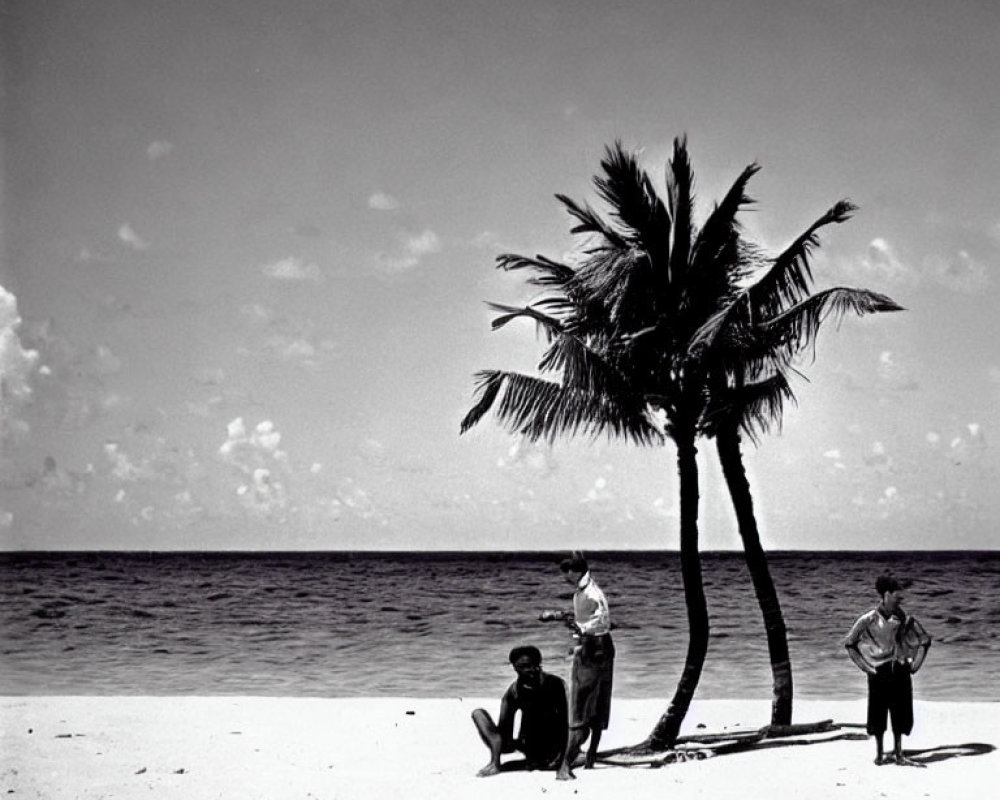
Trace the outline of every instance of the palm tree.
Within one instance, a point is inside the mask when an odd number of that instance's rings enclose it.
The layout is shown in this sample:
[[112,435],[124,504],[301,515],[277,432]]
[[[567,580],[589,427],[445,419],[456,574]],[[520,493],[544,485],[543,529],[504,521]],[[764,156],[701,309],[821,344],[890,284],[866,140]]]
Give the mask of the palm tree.
[[[839,202],[817,220],[784,251],[765,265],[754,282],[742,289],[737,286],[746,274],[746,264],[732,268],[730,291],[720,298],[720,308],[696,335],[691,348],[712,365],[711,400],[704,431],[715,438],[720,462],[735,512],[747,564],[763,616],[773,677],[772,725],[790,725],[792,718],[793,681],[786,631],[778,597],[761,542],[741,450],[741,429],[756,443],[761,434],[780,424],[785,402],[795,400],[788,377],[794,357],[813,343],[823,322],[832,317],[839,321],[847,313],[865,314],[902,310],[891,298],[868,290],[838,287],[810,296],[811,271],[808,254],[819,244],[817,233],[823,226],[845,222],[857,208],[847,201]],[[744,250],[746,263],[761,260],[752,247]]]
[[[693,221],[693,176],[685,139],[676,139],[666,173],[666,201],[657,193],[649,176],[619,142],[607,149],[594,185],[613,213],[613,222],[561,195],[556,196],[578,222],[571,232],[587,236],[579,264],[572,266],[539,256],[500,255],[496,262],[502,270],[531,270],[529,283],[545,290],[541,298],[522,308],[492,304],[500,314],[492,323],[495,330],[520,317],[533,319],[545,334],[549,345],[538,365],[540,373],[558,373],[557,381],[494,369],[478,373],[477,401],[460,424],[463,434],[495,406],[499,423],[531,440],[576,434],[617,436],[641,445],[663,444],[667,438],[675,444],[680,496],[680,556],[689,632],[685,663],[672,700],[642,747],[658,751],[673,746],[698,684],[708,648],[709,624],[698,546],[699,483],[696,442],[710,408],[707,388],[712,371],[702,355],[715,352],[706,337],[703,347],[695,347],[695,337],[720,307],[720,298],[731,295],[733,277],[742,261],[737,212],[749,201],[744,188],[758,167],[748,166],[699,229]],[[666,420],[662,431],[654,424],[650,411],[662,409]]]

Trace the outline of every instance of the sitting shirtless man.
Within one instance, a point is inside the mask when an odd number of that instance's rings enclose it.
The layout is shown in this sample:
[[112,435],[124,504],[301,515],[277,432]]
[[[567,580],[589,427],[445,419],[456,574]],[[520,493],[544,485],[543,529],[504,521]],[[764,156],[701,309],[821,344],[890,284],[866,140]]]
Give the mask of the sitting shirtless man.
[[[525,756],[524,767],[528,769],[557,769],[562,761],[568,735],[568,710],[566,688],[562,679],[544,672],[541,667],[542,658],[539,649],[530,645],[513,648],[508,658],[518,676],[502,697],[499,721],[496,725],[488,713],[482,708],[472,711],[472,719],[482,739],[490,751],[490,762],[477,773],[482,777],[493,775],[501,771],[501,754],[519,751]],[[513,736],[516,711],[522,712],[518,734]]]

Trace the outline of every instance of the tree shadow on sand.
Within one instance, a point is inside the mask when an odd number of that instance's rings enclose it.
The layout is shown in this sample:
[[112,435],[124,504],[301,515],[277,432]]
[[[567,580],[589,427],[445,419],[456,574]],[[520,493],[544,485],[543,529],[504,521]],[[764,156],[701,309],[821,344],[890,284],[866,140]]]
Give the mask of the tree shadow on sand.
[[957,758],[985,755],[996,750],[996,745],[984,743],[967,743],[955,745],[942,745],[937,747],[914,750],[905,750],[904,755],[912,761],[925,766],[929,764]]
[[[609,766],[642,767],[657,768],[670,764],[722,755],[784,747],[817,745],[837,741],[863,741],[869,738],[863,731],[865,726],[853,723],[834,723],[831,719],[816,723],[782,726],[767,726],[754,730],[679,737],[675,749],[658,752],[644,752],[635,748],[621,748],[598,753],[597,762]],[[943,745],[932,748],[904,751],[907,758],[921,766],[953,758],[983,755],[996,751],[996,746],[984,743],[967,743],[956,745]]]

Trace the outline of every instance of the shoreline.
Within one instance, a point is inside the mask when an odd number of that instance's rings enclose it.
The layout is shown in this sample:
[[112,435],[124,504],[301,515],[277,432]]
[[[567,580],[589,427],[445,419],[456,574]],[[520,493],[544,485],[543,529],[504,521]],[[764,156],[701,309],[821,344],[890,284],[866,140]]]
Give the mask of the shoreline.
[[[0,773],[0,793],[11,797],[76,798],[130,798],[142,795],[189,800],[205,798],[481,798],[489,800],[521,796],[661,798],[667,791],[673,797],[751,798],[872,798],[953,797],[958,784],[966,796],[978,796],[995,782],[1000,763],[1000,702],[915,701],[915,727],[903,746],[927,764],[924,768],[873,765],[873,741],[864,734],[865,699],[796,701],[794,723],[829,721],[854,726],[833,733],[762,742],[747,750],[653,768],[599,765],[592,771],[576,770],[578,780],[562,783],[549,772],[511,772],[483,779],[474,776],[488,756],[470,721],[471,710],[481,706],[496,717],[500,698],[322,698],[205,696],[0,696],[0,748],[5,762]],[[769,700],[695,700],[685,720],[681,736],[758,728],[769,722]],[[611,722],[601,741],[601,751],[638,743],[650,732],[668,700],[614,699]]]

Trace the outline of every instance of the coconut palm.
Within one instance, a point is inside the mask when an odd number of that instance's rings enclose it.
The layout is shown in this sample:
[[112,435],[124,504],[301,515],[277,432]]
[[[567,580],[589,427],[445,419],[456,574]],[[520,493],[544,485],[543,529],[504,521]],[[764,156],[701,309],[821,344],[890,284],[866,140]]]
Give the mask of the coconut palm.
[[[648,175],[619,142],[607,149],[594,185],[611,210],[612,222],[564,196],[556,196],[578,223],[571,232],[586,236],[579,263],[572,266],[540,256],[501,255],[496,261],[501,270],[530,270],[529,284],[542,288],[542,297],[525,307],[491,306],[501,314],[492,323],[495,330],[518,318],[532,319],[545,334],[548,346],[537,367],[544,377],[494,370],[478,373],[477,401],[460,424],[463,434],[494,407],[500,423],[531,440],[576,434],[618,437],[646,446],[674,442],[680,494],[680,556],[689,632],[684,666],[672,700],[643,746],[654,751],[673,745],[699,682],[709,642],[709,621],[698,547],[699,480],[696,443],[710,407],[707,387],[712,371],[703,356],[715,352],[715,337],[704,328],[706,321],[720,314],[721,298],[729,298],[742,261],[737,213],[749,201],[744,190],[757,165],[746,168],[700,228],[693,222],[693,176],[685,139],[677,139],[666,172],[666,199],[661,198]],[[661,409],[666,423],[658,428],[650,412]],[[698,347],[693,345],[699,332],[705,337]]]
[[748,567],[763,616],[773,677],[772,725],[789,725],[792,718],[793,684],[786,629],[775,587],[761,543],[741,450],[743,430],[755,444],[760,435],[780,424],[785,403],[795,399],[788,377],[795,357],[814,343],[822,323],[832,317],[839,322],[847,313],[864,314],[901,310],[900,306],[884,295],[862,289],[838,287],[810,295],[811,276],[809,253],[819,244],[818,231],[825,226],[845,222],[856,209],[849,201],[840,201],[817,220],[783,252],[765,264],[753,282],[740,289],[749,262],[762,260],[753,248],[745,248],[745,264],[732,266],[730,290],[720,297],[719,309],[693,338],[692,349],[702,361],[712,364],[710,384],[711,406],[706,416],[704,434],[715,437],[718,455],[734,509]]

